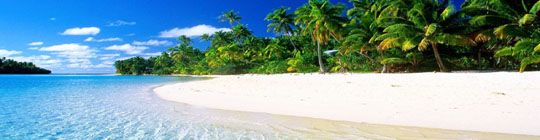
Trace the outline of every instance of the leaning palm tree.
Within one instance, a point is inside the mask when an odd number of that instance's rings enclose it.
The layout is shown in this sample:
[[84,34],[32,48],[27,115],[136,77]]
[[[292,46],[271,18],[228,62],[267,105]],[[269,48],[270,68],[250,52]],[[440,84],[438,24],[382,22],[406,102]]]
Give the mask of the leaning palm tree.
[[341,16],[347,7],[343,4],[338,4],[334,5],[327,0],[309,0],[309,3],[306,4],[297,9],[295,13],[297,16],[294,23],[298,24],[303,28],[301,32],[305,35],[311,35],[313,42],[317,44],[317,50],[319,66],[322,73],[326,72],[322,59],[321,44],[327,45],[331,38],[338,40],[342,38],[341,32],[343,23],[344,23],[348,20],[344,17]]
[[[438,45],[442,44],[449,46],[473,46],[477,44],[470,38],[468,36],[457,33],[453,29],[460,25],[456,23],[458,16],[452,16],[455,14],[453,6],[446,1],[420,0],[414,2],[412,7],[392,7],[398,9],[408,9],[403,17],[395,14],[388,15],[383,19],[391,19],[395,22],[384,29],[385,34],[378,37],[377,40],[382,40],[378,47],[379,50],[384,50],[395,47],[401,47],[404,52],[417,47],[419,51],[427,50],[428,46],[432,48],[437,63],[441,71],[444,72],[448,71],[443,62],[438,50]],[[404,6],[408,5],[400,5]]]
[[295,32],[294,32],[293,28],[297,27],[294,23],[295,14],[287,14],[287,13],[290,9],[291,8],[279,7],[281,8],[275,10],[271,13],[268,14],[265,19],[266,20],[271,22],[268,26],[268,31],[273,30],[274,33],[279,33],[284,34],[289,36],[289,39],[295,50],[297,49],[293,41],[291,36],[293,36]]
[[231,11],[224,13],[218,18],[221,18],[220,22],[230,21],[229,22],[232,27],[232,25],[234,22],[240,23],[239,22],[242,18],[238,16],[238,12],[235,13],[234,10],[231,10]]

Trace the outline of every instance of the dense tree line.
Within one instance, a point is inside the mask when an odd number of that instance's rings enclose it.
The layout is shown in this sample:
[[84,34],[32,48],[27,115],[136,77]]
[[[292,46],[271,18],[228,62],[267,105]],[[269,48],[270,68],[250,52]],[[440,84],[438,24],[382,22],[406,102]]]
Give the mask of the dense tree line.
[[180,37],[180,44],[170,49],[159,56],[146,60],[139,57],[116,62],[118,73],[127,74],[168,74],[172,73],[187,74],[224,74],[247,73],[323,72],[365,72],[402,72],[468,70],[540,70],[540,64],[540,44],[540,1],[534,0],[466,0],[458,10],[447,0],[349,0],[353,7],[348,9],[343,3],[334,4],[326,0],[311,0],[294,11],[284,6],[267,15],[265,20],[269,21],[268,30],[281,35],[274,38],[255,37],[246,25],[242,24],[238,12],[230,11],[223,14],[220,21],[226,21],[231,25],[232,31],[204,35],[199,39],[212,42],[204,52],[191,46],[191,39],[184,36]]
[[49,74],[52,72],[49,70],[44,69],[36,66],[32,63],[26,62],[19,62],[9,59],[7,59],[4,57],[0,59],[0,74]]

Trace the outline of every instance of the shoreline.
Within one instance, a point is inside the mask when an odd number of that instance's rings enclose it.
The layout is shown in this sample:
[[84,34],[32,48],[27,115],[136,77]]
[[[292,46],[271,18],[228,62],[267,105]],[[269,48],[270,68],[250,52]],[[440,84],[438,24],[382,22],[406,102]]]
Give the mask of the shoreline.
[[258,75],[247,74],[243,75],[221,75],[199,76],[195,77],[216,77],[211,79],[170,84],[154,88],[153,91],[161,98],[171,101],[218,109],[294,116],[363,123],[433,128],[483,132],[531,135],[540,135],[540,124],[537,120],[540,116],[540,87],[535,83],[540,76],[540,72],[517,73],[513,72],[494,72],[492,73],[418,73],[396,74],[292,74]]

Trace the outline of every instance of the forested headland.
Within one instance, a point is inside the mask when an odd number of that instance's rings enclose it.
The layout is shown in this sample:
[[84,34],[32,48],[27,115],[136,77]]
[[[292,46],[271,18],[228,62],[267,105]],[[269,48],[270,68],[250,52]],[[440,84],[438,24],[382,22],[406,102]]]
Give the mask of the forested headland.
[[35,66],[33,63],[29,62],[18,62],[10,59],[6,59],[4,56],[4,58],[0,58],[0,74],[49,74],[52,72],[49,70],[45,69]]
[[201,36],[199,40],[211,42],[206,50],[199,50],[192,45],[192,39],[184,36],[179,37],[179,44],[170,48],[159,56],[146,59],[138,57],[118,61],[114,64],[119,74],[217,74],[311,72],[407,72],[469,70],[514,70],[522,72],[528,70],[540,70],[540,14],[540,0],[467,0],[458,8],[454,7],[449,0],[350,0],[352,8],[340,3],[332,3],[326,0],[309,0],[306,4],[295,9],[281,7],[268,14],[265,19],[269,22],[267,30],[281,35],[276,37],[256,37],[246,24],[242,23],[242,19],[238,12],[230,11],[223,14],[220,21],[230,23],[232,31],[226,32],[222,31]]

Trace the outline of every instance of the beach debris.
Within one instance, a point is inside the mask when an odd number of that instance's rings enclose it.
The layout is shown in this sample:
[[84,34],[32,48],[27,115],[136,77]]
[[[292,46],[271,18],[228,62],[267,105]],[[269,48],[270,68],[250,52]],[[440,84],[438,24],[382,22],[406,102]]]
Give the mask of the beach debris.
[[507,95],[505,93],[501,92],[491,92],[491,94],[500,95]]
[[402,86],[398,85],[391,84],[391,87],[400,87]]

